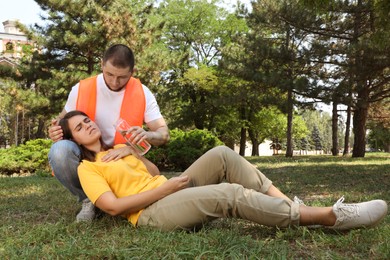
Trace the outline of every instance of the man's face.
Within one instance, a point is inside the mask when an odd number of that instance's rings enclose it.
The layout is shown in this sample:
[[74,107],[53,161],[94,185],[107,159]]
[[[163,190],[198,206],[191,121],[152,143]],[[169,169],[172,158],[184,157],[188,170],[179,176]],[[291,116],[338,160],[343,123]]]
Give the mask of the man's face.
[[132,75],[132,70],[131,72],[130,67],[125,68],[121,68],[113,66],[109,60],[104,64],[102,64],[102,69],[105,82],[109,89],[113,91],[119,91],[125,87],[128,81]]

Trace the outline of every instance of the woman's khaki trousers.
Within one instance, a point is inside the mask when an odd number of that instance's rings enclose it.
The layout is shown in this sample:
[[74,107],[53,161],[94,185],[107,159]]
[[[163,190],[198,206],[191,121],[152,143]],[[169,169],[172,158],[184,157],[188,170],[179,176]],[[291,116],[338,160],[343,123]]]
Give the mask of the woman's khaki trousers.
[[155,227],[162,230],[173,230],[178,229],[193,230],[214,219],[231,217],[249,220],[262,225],[283,227],[299,224],[299,205],[280,198],[264,195],[273,183],[246,160],[229,148],[220,146],[210,150],[201,157],[181,174],[190,176],[191,187],[176,192],[156,202],[144,209],[139,218],[137,225],[142,226],[146,225]]

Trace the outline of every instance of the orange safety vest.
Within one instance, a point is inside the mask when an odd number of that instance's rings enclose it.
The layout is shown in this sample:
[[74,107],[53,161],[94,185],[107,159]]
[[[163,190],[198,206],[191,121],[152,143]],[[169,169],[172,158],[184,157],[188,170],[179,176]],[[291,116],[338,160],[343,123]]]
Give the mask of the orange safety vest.
[[[145,96],[140,80],[131,77],[126,86],[124,95],[121,106],[120,117],[124,119],[132,126],[138,126],[142,127],[144,119],[145,107],[146,107]],[[97,75],[80,81],[79,85],[78,96],[76,105],[76,109],[85,112],[94,122],[95,118],[96,108],[97,86]],[[122,135],[116,131],[115,135],[114,144],[118,144],[126,142]]]

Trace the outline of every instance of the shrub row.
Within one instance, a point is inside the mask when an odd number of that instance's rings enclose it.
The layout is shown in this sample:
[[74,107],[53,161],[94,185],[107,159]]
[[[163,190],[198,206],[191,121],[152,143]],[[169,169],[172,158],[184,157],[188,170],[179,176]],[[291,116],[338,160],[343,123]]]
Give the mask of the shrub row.
[[210,149],[216,146],[224,144],[218,138],[209,131],[196,129],[195,130],[185,131],[175,129],[170,131],[170,140],[168,144],[161,146],[152,148],[146,155],[147,158],[158,166],[160,170],[184,171],[184,170],[203,154]]
[[[184,131],[175,129],[170,131],[171,138],[169,143],[163,146],[157,147],[153,147],[146,157],[153,162],[162,170],[183,171],[205,152],[213,147],[224,144],[220,140],[207,130],[198,130]],[[50,172],[50,168],[47,157],[52,141],[45,139],[35,139],[27,142],[19,146],[6,149],[0,149],[0,174],[6,175],[44,172]]]
[[13,146],[7,149],[0,149],[0,174],[11,175],[15,173],[17,174],[34,173],[38,171],[49,171],[49,166],[48,162],[47,157],[52,141],[45,139],[37,139],[28,141],[24,144],[17,146]]

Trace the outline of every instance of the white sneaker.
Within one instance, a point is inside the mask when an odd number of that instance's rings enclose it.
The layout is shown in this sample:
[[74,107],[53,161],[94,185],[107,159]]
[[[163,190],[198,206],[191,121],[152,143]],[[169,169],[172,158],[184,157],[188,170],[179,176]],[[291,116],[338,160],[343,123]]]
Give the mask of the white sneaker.
[[294,202],[301,205],[305,205],[303,201],[303,200],[300,199],[296,196],[294,196],[293,201]]
[[76,222],[86,221],[90,221],[94,219],[95,217],[95,207],[91,201],[87,198],[82,201],[82,207],[81,211],[77,214],[76,218]]
[[344,204],[344,195],[333,205],[333,211],[337,217],[335,225],[328,228],[339,230],[344,230],[356,228],[367,227],[371,227],[377,224],[385,217],[387,213],[388,207],[386,202],[382,200],[374,200],[366,202],[353,204]]

